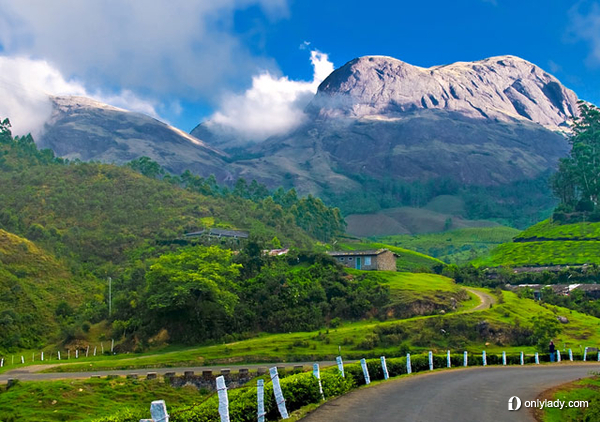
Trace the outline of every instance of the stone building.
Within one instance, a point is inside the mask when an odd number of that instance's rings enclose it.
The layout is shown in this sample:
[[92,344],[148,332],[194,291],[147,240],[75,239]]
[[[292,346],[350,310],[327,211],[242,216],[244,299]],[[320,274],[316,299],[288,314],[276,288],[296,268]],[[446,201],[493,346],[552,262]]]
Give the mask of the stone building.
[[327,252],[330,256],[334,257],[339,263],[347,267],[364,270],[396,271],[396,261],[397,255],[386,249],[377,249],[379,250],[341,251],[335,251]]

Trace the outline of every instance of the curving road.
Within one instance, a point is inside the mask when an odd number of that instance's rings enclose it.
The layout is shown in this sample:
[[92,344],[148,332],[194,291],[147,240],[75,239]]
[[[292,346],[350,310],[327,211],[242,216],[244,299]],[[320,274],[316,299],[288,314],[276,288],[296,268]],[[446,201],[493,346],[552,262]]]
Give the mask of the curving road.
[[491,295],[468,287],[463,287],[468,291],[476,295],[480,299],[481,303],[476,307],[467,311],[468,312],[472,312],[484,310],[489,309],[492,304],[496,304],[497,301],[496,298]]
[[325,404],[301,420],[308,422],[399,422],[405,421],[424,422],[528,422],[535,421],[531,412],[523,407],[518,411],[508,411],[508,399],[513,396],[517,396],[523,401],[536,399],[540,393],[551,387],[591,375],[591,371],[600,371],[599,363],[577,364],[560,364],[533,366],[483,367],[445,371],[441,371],[387,381],[374,386],[360,389]]

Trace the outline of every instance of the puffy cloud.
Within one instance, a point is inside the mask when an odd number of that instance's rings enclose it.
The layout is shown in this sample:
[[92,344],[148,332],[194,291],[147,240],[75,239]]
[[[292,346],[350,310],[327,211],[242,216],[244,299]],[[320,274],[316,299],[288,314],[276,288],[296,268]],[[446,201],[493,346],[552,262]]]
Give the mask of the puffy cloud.
[[311,62],[314,70],[312,81],[294,81],[285,76],[277,77],[266,71],[253,77],[251,87],[242,94],[230,94],[224,97],[219,109],[206,124],[213,131],[234,135],[237,139],[245,141],[258,141],[263,140],[270,136],[284,133],[300,125],[305,117],[303,110],[315,93],[319,85],[334,69],[334,65],[329,60],[327,55],[316,50],[311,52]]
[[574,39],[587,41],[590,45],[591,50],[588,57],[589,64],[597,65],[600,64],[600,4],[596,2],[579,2],[569,11],[570,21],[569,33]]
[[67,79],[75,76],[85,83],[88,91],[108,86],[114,89],[127,88],[134,92],[153,97],[169,96],[192,100],[218,94],[218,87],[224,85],[235,86],[244,76],[252,74],[259,68],[274,66],[270,60],[254,56],[240,41],[234,27],[234,16],[237,11],[254,6],[260,7],[267,19],[277,19],[288,15],[287,0],[153,0],[149,2],[134,0],[62,0],[58,1],[36,0],[0,0],[0,51],[7,56],[21,55],[49,60]]
[[138,97],[130,91],[123,91],[117,94],[104,94],[101,90],[91,93],[86,90],[82,83],[75,80],[68,80],[54,67],[46,61],[19,57],[0,57],[0,118],[8,117],[12,125],[12,130],[15,135],[23,135],[31,132],[36,137],[42,133],[44,124],[50,117],[52,112],[52,105],[49,95],[75,95],[91,97],[99,101],[130,110],[142,112],[156,117],[157,115],[153,104]]

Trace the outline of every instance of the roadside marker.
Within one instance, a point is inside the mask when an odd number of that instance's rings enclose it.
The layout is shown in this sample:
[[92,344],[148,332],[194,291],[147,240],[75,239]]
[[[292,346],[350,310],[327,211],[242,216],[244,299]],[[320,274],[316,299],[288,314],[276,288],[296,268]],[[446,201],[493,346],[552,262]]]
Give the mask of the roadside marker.
[[381,361],[384,378],[384,380],[388,380],[389,379],[389,375],[385,356],[381,356],[380,359]]
[[503,350],[502,355],[503,366],[506,366],[507,365],[506,352],[504,351]]
[[539,365],[540,361],[539,363],[539,355],[537,351],[535,354],[535,363]]
[[338,356],[336,359],[337,364],[339,372],[340,372],[342,377],[345,377],[344,370],[343,361],[341,356]]
[[265,420],[265,416],[266,414],[264,406],[264,381],[265,380],[261,379],[257,381],[257,405],[258,407],[257,412],[258,422],[264,422]]
[[557,362],[561,362],[561,357],[560,350],[556,350],[557,354]]
[[218,409],[220,417],[221,422],[230,422],[229,411],[229,406],[227,390],[224,377],[220,376],[216,378],[216,383],[219,401]]
[[429,351],[428,355],[429,357],[429,369],[432,370],[433,370],[433,358],[432,351]]
[[360,361],[361,366],[362,368],[365,381],[366,386],[367,385],[370,384],[370,377],[368,372],[368,368],[367,366],[366,361],[363,357]]
[[487,366],[486,350],[485,352],[485,349],[482,353],[482,358],[483,366]]
[[524,354],[522,351],[520,354],[520,364],[523,365],[524,365]]
[[466,351],[464,351],[463,364],[464,367],[467,367],[468,365],[468,352]]
[[451,368],[451,361],[450,350],[447,350],[447,367],[450,368]]
[[[411,360],[410,353],[407,353],[406,361],[407,369],[407,374],[411,374],[412,372],[411,364]],[[599,354],[599,361],[600,359],[600,352]]]
[[325,400],[321,382],[319,365],[318,363],[314,363],[313,366],[313,375],[318,381],[319,389],[322,399]]
[[572,349],[569,349],[569,357],[570,361],[573,361],[573,356]]
[[277,367],[273,367],[269,370],[273,386],[273,390],[278,409],[281,415],[282,419],[288,419],[289,417],[288,413],[286,408],[285,401],[281,388]]
[[584,351],[583,360],[585,362],[587,358],[587,355],[588,347],[585,347]]

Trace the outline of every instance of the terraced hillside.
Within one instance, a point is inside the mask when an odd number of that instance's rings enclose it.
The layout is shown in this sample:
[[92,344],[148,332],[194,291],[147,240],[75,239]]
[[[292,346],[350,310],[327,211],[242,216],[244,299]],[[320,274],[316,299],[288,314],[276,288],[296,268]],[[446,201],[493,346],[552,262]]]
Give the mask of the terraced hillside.
[[518,235],[513,242],[503,244],[491,251],[489,257],[476,260],[474,264],[478,266],[505,266],[510,267],[533,266],[570,265],[600,264],[600,223],[594,223],[584,222],[572,224],[559,224],[549,220],[545,220],[529,228]]

